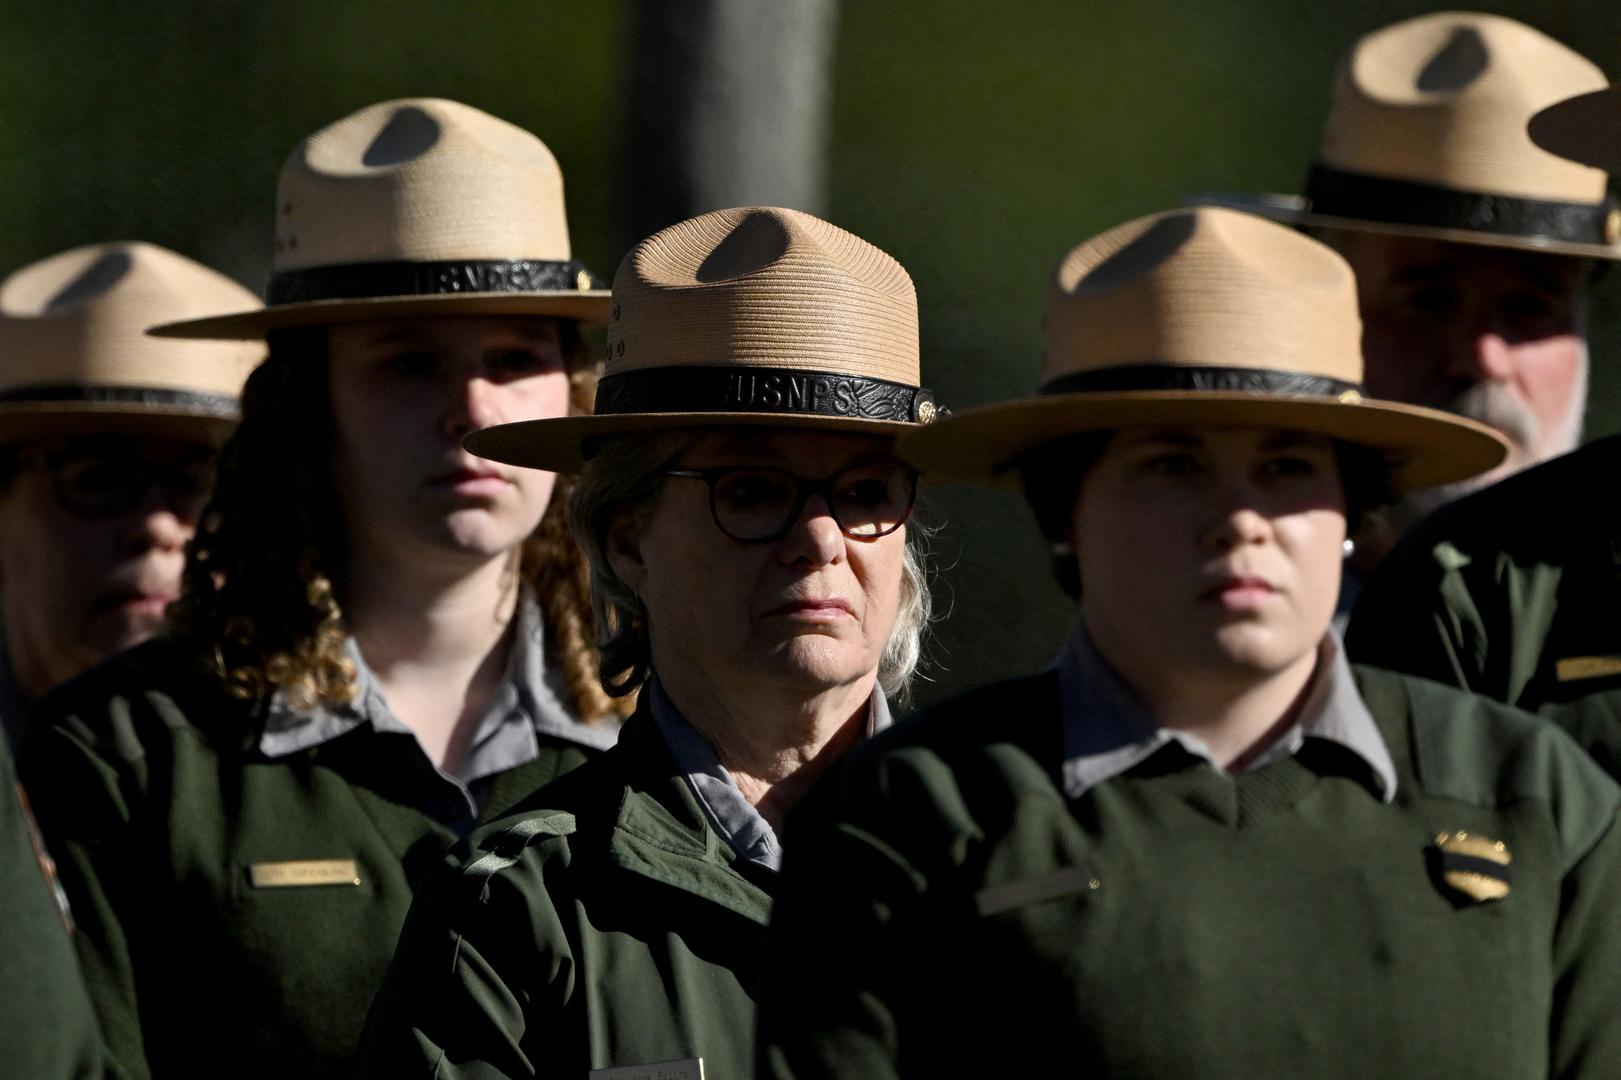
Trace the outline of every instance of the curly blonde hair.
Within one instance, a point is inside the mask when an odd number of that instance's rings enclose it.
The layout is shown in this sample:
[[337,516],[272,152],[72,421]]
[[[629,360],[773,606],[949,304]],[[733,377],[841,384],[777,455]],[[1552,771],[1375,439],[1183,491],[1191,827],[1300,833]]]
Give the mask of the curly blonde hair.
[[[343,590],[341,537],[326,440],[311,434],[330,431],[331,415],[325,328],[272,332],[268,358],[251,374],[242,393],[242,422],[221,452],[215,490],[191,542],[179,600],[169,609],[172,632],[195,647],[202,662],[234,697],[256,701],[280,691],[295,708],[339,707],[355,697],[357,672],[345,653],[348,635],[339,601]],[[549,661],[561,668],[575,714],[587,720],[628,714],[630,703],[608,697],[599,684],[588,565],[568,533],[566,510],[573,483],[559,475],[547,512],[520,549],[519,574],[540,603]],[[590,411],[596,375],[574,322],[559,320],[565,355],[569,360],[571,414]]]

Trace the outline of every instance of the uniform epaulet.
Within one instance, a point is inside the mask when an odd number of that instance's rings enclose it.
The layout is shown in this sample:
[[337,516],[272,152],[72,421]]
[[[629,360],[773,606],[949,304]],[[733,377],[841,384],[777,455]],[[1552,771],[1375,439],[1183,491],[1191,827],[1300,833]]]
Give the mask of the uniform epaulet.
[[525,849],[538,838],[569,836],[576,832],[576,819],[574,813],[551,811],[527,815],[487,841],[484,854],[468,863],[463,870],[464,877],[481,881],[480,901],[487,901],[489,882],[493,876],[515,864]]

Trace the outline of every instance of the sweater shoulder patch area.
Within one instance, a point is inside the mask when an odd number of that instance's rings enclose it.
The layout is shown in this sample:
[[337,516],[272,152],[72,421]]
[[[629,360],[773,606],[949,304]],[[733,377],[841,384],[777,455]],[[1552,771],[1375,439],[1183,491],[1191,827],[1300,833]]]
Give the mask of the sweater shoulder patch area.
[[1412,779],[1425,796],[1493,809],[1532,800],[1548,806],[1569,864],[1580,858],[1613,823],[1621,806],[1621,790],[1564,731],[1546,720],[1437,682],[1360,667],[1357,679],[1375,716],[1389,715],[1393,708],[1404,712],[1409,734]]

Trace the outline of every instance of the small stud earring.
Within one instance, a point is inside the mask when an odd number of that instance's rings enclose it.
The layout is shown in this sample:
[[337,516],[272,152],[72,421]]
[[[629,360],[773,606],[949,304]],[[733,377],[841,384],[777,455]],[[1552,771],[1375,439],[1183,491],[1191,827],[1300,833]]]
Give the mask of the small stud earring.
[[1356,543],[1354,539],[1350,538],[1346,538],[1342,544],[1343,557],[1347,559],[1351,558],[1354,554],[1356,550]]

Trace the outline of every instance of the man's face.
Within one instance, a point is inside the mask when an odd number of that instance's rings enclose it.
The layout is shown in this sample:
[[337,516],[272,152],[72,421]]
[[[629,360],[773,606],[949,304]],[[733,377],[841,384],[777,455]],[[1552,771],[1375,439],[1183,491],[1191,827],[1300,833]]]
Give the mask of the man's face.
[[1328,237],[1356,272],[1364,330],[1365,380],[1370,396],[1443,409],[1482,421],[1500,430],[1514,445],[1504,465],[1477,485],[1573,449],[1578,444],[1585,399],[1587,368],[1584,317],[1585,262],[1577,258],[1374,233],[1339,232]]
[[16,474],[0,493],[0,610],[3,614],[8,660],[25,696],[32,697],[150,636],[161,623],[165,608],[179,593],[186,543],[192,536],[211,484],[215,451],[210,443],[180,438],[98,435],[42,441],[21,450]]

